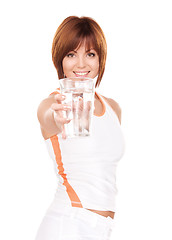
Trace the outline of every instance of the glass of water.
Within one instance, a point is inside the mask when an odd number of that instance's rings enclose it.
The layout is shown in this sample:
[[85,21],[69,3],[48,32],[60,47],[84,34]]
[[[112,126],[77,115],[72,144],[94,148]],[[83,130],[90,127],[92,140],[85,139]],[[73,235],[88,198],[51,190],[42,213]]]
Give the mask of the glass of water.
[[63,112],[65,118],[69,118],[72,119],[68,124],[64,124],[65,132],[66,137],[79,137],[79,136],[83,137],[90,136],[91,132],[93,109],[94,109],[94,101],[95,87],[94,80],[90,78],[80,77],[73,77],[69,78],[59,79],[61,93],[66,96],[65,100],[61,103],[71,106],[71,109]]

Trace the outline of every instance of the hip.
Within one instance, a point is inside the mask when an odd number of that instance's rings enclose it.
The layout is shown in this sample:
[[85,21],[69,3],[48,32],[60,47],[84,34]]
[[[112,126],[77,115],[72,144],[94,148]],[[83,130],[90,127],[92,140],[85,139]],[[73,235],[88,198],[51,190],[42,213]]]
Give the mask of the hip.
[[37,235],[35,240],[50,240],[48,239],[57,240],[69,240],[67,239],[76,240],[88,239],[90,240],[101,239],[105,240],[105,239],[109,240],[112,230],[114,226],[114,220],[110,217],[105,217],[101,215],[87,209],[63,205],[58,205],[53,202],[48,209],[38,230]]

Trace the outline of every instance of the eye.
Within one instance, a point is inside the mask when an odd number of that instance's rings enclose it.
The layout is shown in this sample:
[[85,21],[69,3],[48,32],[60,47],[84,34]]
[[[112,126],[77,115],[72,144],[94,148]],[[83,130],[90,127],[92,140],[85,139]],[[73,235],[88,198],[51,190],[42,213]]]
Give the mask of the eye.
[[74,57],[75,56],[74,53],[68,53],[66,56],[70,58]]
[[96,54],[92,52],[91,52],[87,54],[89,57],[94,57]]

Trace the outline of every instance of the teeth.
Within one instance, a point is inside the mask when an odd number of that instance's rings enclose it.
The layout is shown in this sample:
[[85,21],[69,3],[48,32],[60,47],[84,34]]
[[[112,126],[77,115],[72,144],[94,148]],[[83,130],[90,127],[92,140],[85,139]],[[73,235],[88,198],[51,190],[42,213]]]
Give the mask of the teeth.
[[82,76],[88,74],[88,72],[82,72],[84,73],[79,72],[75,72],[75,74]]

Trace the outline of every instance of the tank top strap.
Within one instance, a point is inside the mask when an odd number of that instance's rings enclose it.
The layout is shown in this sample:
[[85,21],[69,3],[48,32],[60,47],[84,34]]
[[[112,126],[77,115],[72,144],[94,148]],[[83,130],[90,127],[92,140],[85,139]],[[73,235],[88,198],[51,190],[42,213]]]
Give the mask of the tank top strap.
[[96,92],[96,93],[99,97],[99,99],[100,99],[104,106],[103,107],[106,111],[106,113],[110,115],[110,116],[114,118],[115,116],[115,118],[120,125],[119,119],[116,113],[113,109],[112,106],[111,106],[106,98],[100,94]]
[[60,88],[57,88],[56,90],[49,94],[49,96],[53,95],[54,94],[59,94],[60,92]]

